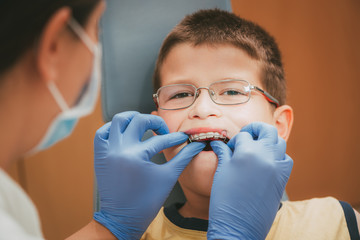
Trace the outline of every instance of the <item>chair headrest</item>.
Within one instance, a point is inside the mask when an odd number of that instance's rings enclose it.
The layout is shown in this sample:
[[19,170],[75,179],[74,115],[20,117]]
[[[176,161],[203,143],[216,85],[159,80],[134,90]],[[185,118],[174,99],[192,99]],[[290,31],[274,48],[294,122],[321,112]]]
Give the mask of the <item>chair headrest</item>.
[[213,8],[217,8],[231,11],[231,5],[230,0],[153,0],[149,1],[137,0],[108,0],[107,7],[101,22],[102,32],[101,38],[103,47],[103,65],[102,100],[103,118],[105,122],[110,121],[115,114],[119,112],[131,110],[139,111],[143,113],[149,113],[156,108],[152,99],[153,88],[152,87],[152,77],[155,64],[159,49],[163,40],[171,29],[186,15],[194,12],[200,9]]

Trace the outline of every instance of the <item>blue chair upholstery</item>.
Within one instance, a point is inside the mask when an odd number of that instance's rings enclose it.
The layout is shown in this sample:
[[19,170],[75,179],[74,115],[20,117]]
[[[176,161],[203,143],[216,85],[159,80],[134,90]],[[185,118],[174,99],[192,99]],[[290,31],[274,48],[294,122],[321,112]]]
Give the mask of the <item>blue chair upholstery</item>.
[[152,76],[155,63],[160,46],[163,40],[168,33],[184,16],[202,8],[210,8],[217,7],[223,9],[231,10],[230,0],[152,0],[148,1],[136,0],[109,0],[107,3],[107,9],[102,20],[103,68],[102,99],[103,115],[104,121],[110,121],[115,113],[130,110],[135,110],[145,113],[149,113],[156,108],[152,100]]

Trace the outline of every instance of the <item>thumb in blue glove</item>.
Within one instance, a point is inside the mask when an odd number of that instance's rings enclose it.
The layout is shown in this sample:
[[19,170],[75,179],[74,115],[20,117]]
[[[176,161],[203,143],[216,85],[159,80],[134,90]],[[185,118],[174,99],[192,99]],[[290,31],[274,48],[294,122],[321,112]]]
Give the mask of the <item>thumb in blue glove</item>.
[[286,142],[278,136],[276,128],[268,124],[255,122],[248,125],[242,128],[241,132],[231,139],[227,145],[220,141],[212,141],[211,145],[219,160],[218,166],[214,178],[211,193],[210,201],[209,216],[208,239],[265,239],[270,229],[279,208],[281,198],[292,169],[293,161],[286,153]]
[[[114,116],[112,122],[105,125],[97,131],[94,142],[95,169],[100,199],[100,211],[94,214],[94,219],[106,227],[119,239],[139,239],[158,212],[169,194],[181,173],[194,156],[204,148],[204,144],[198,143],[187,144],[171,161],[160,165],[150,161],[153,156],[162,150],[185,142],[189,137],[182,132],[170,133],[163,119],[157,116],[132,112],[124,112]],[[158,134],[142,142],[142,137],[149,128]]]

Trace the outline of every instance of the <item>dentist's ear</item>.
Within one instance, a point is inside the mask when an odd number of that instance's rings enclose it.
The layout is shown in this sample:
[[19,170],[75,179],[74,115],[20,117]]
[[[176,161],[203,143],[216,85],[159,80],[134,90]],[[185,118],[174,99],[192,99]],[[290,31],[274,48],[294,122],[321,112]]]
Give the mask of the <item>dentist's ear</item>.
[[281,137],[286,141],[288,140],[292,128],[294,116],[293,113],[293,109],[288,105],[282,105],[275,110],[274,115],[275,127],[277,128],[279,136]]
[[54,81],[54,79],[57,79],[60,70],[59,66],[61,62],[61,58],[64,57],[64,53],[67,49],[66,47],[68,42],[67,41],[65,35],[67,27],[67,22],[71,16],[71,10],[66,7],[60,9],[54,14],[46,25],[40,37],[37,49],[36,61],[36,69],[38,70],[39,74],[44,81]]

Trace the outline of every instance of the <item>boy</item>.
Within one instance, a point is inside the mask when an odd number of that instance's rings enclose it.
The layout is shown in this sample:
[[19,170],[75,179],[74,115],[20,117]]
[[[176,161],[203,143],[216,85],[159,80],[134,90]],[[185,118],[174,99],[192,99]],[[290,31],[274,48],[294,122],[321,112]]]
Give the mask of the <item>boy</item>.
[[[177,204],[168,208],[162,209],[144,234],[142,239],[206,239],[206,233],[208,229],[209,209],[214,176],[223,153],[227,151],[223,145],[213,144],[214,140],[225,143],[238,136],[240,131],[253,122],[263,122],[275,126],[279,136],[286,141],[289,137],[293,121],[293,109],[285,104],[286,86],[280,52],[273,38],[257,25],[240,18],[231,13],[215,9],[213,10],[202,10],[186,17],[172,30],[164,41],[160,51],[154,74],[155,102],[158,108],[153,114],[163,117],[171,132],[184,132],[189,135],[189,141],[206,141],[207,145],[203,151],[198,154],[186,168],[179,178],[179,182],[187,199],[186,204]],[[356,222],[354,211],[348,204],[340,202],[332,198],[326,198],[297,202],[285,202],[281,205],[266,239],[348,239],[359,235]],[[187,143],[162,151],[167,159],[172,159]],[[234,188],[240,186],[228,186]]]

